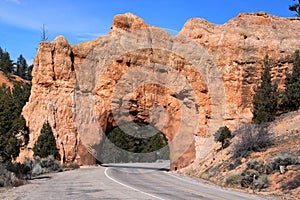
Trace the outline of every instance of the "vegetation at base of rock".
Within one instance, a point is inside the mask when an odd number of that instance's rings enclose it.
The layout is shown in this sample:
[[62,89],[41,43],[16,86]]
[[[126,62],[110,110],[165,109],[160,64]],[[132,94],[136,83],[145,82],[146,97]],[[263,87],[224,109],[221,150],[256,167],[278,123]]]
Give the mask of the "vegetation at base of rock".
[[268,132],[267,127],[263,125],[253,124],[246,124],[234,132],[234,133],[238,138],[238,139],[233,145],[233,157],[235,158],[248,157],[249,153],[252,152],[259,152],[263,151],[268,147],[269,147],[274,144],[273,137],[272,139],[272,134]]
[[282,98],[281,109],[286,112],[298,110],[300,106],[300,55],[299,50],[297,50],[294,55],[292,72],[288,72],[286,73],[285,86],[285,90],[283,91]]
[[169,149],[166,137],[160,132],[156,129],[150,125],[145,124],[141,123],[136,123],[132,122],[125,124],[121,125],[113,129],[107,136],[103,143],[101,153],[102,151],[100,161],[104,163],[117,162],[152,162],[158,159],[169,159]]
[[225,127],[220,127],[217,132],[214,133],[214,138],[215,142],[221,142],[222,146],[222,148],[225,148],[229,146],[231,137],[232,137],[231,132],[227,126],[223,126]]
[[[286,153],[288,154],[283,154],[275,157],[266,161],[262,160],[251,160],[246,163],[246,168],[241,172],[235,172],[230,174],[226,177],[224,182],[226,186],[235,186],[254,189],[260,189],[267,188],[269,184],[268,177],[272,174],[278,172],[282,173],[280,168],[286,169],[290,165],[299,165],[298,157],[290,153]],[[294,179],[287,182],[282,185],[283,189],[294,189],[300,186],[300,176],[296,176]]]
[[270,72],[270,68],[269,59],[267,55],[264,60],[264,67],[263,72],[261,76],[261,84],[259,85],[253,98],[253,113],[254,117],[253,118],[254,122],[259,124],[272,121],[275,119],[276,114],[278,106],[278,104],[279,94],[277,90],[278,86],[276,83],[272,85],[272,78]]
[[274,170],[279,170],[281,165],[285,167],[289,165],[293,165],[300,164],[298,161],[298,157],[297,156],[293,156],[290,152],[289,154],[284,154],[280,156],[275,157],[271,163],[270,163],[273,171]]
[[25,120],[21,114],[23,107],[28,100],[30,93],[31,85],[27,84],[22,85],[19,83],[15,83],[12,90],[4,85],[0,86],[0,150],[1,148],[0,154],[0,158],[1,162],[8,162],[12,159],[17,157],[19,155],[20,147],[27,145],[29,138],[29,130],[26,124]]
[[21,179],[17,178],[17,176],[12,172],[8,170],[7,169],[6,165],[2,163],[0,163],[0,187],[4,187],[11,186],[16,187],[22,185],[26,183],[26,180]]
[[225,179],[225,185],[228,186],[233,186],[238,185],[238,187],[241,183],[242,177],[241,173],[237,172],[233,173],[232,173],[228,175]]
[[56,146],[56,141],[52,131],[52,129],[48,121],[46,121],[43,126],[40,134],[36,143],[35,144],[33,148],[34,155],[43,158],[45,158],[51,155],[55,157],[53,158],[58,158],[59,154],[58,150]]
[[81,167],[77,164],[79,163],[73,162],[69,163],[64,163],[62,167],[66,170],[71,169],[77,169]]

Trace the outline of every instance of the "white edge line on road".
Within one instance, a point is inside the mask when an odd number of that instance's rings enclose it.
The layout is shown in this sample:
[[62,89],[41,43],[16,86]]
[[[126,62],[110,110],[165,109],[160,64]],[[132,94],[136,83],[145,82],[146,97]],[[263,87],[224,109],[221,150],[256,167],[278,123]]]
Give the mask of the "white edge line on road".
[[[187,179],[182,178],[170,173],[165,172],[165,174],[166,174],[179,180],[181,180],[188,183],[192,183],[196,185],[198,185],[202,187],[204,186],[208,188],[214,187],[215,189],[219,189],[220,191],[225,192],[230,194],[230,192],[233,192],[227,188],[224,188],[220,186],[216,185],[211,185],[208,183],[202,182],[198,182],[190,180],[185,180]],[[235,192],[244,197],[244,196],[249,197],[255,197],[259,199],[263,198],[258,196],[259,195],[254,194],[250,194],[245,192],[239,191],[232,191]]]
[[164,199],[151,194],[147,193],[135,188],[120,182],[114,179],[107,174],[107,170],[110,168],[106,168],[104,172],[105,176],[111,180],[125,187],[129,188],[133,190],[141,193],[154,198],[162,200],[166,200]]

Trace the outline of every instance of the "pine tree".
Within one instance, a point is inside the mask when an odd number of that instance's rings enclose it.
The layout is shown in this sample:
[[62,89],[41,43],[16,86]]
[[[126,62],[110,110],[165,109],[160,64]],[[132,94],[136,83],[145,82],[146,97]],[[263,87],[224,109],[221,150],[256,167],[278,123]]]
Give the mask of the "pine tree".
[[26,80],[32,81],[30,80],[32,80],[32,76],[33,64],[29,66],[28,65],[26,76]]
[[226,143],[226,141],[227,141],[232,137],[231,132],[227,126],[223,126],[225,127],[220,127],[216,133],[214,134],[214,138],[215,142],[221,142],[222,144],[222,148],[226,148],[229,144],[229,142]]
[[10,88],[5,86],[6,85],[2,85],[0,88],[0,133],[3,134],[7,133],[10,130],[14,119],[18,116],[16,112],[15,113],[16,108],[10,90]]
[[24,79],[27,79],[26,75],[28,68],[28,66],[26,60],[22,55],[22,54],[18,57],[16,65],[16,75],[17,75]]
[[299,50],[298,50],[296,51],[295,51],[293,63],[293,68],[291,73],[287,72],[286,74],[285,85],[285,90],[283,94],[282,102],[282,106],[285,111],[294,111],[298,109],[299,109],[300,105],[300,57]]
[[58,155],[58,150],[56,146],[56,141],[52,131],[52,129],[48,122],[49,121],[46,121],[43,126],[39,137],[33,148],[34,155],[43,158],[49,157],[47,156],[52,155],[55,157],[53,158],[58,158],[59,154]]
[[[297,13],[297,16],[300,17],[300,0],[297,0],[299,2],[289,6],[289,10]],[[295,1],[296,1],[296,0],[292,0]]]
[[259,124],[261,123],[273,121],[275,118],[276,113],[278,105],[278,96],[279,94],[277,90],[278,87],[276,83],[272,84],[271,76],[270,71],[269,60],[268,56],[266,56],[264,62],[264,67],[263,72],[261,78],[261,83],[258,87],[253,99],[253,107],[254,113],[253,111],[254,119],[253,117],[254,122]]
[[16,138],[14,134],[11,130],[13,126],[14,122],[14,121],[18,116],[16,112],[15,113],[16,108],[11,94],[10,92],[10,88],[5,86],[6,85],[2,85],[0,88],[0,153],[1,161],[4,162],[10,161],[12,158],[16,158],[19,154],[20,145],[20,141]]
[[12,90],[12,97],[15,104],[16,108],[17,115],[21,115],[22,110],[29,98],[31,90],[31,84],[25,84],[21,85],[20,83],[14,83],[14,86]]
[[10,58],[10,57],[9,53],[4,51],[4,53],[2,49],[1,48],[0,57],[0,68],[3,72],[7,74],[8,73],[12,73],[13,69],[13,62]]

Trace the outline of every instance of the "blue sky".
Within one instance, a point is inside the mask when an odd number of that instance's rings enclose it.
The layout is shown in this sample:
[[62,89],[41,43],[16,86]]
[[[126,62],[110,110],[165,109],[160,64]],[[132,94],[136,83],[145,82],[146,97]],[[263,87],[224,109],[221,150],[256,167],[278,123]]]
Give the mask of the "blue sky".
[[268,13],[283,17],[290,17],[296,15],[288,10],[288,6],[294,2],[291,0],[215,0],[213,1],[189,0],[90,0],[0,0],[0,47],[10,53],[12,59],[16,61],[17,57],[21,54],[31,63],[35,55],[41,36],[41,28],[44,23],[48,32],[47,34],[50,41],[54,39],[57,35],[63,35],[68,39],[71,44],[79,43],[108,33],[113,17],[117,14],[128,12],[135,14],[142,18],[149,24],[176,31],[179,31],[187,20],[191,18],[203,18],[211,22],[221,24],[236,16],[241,12],[251,12],[264,11]]

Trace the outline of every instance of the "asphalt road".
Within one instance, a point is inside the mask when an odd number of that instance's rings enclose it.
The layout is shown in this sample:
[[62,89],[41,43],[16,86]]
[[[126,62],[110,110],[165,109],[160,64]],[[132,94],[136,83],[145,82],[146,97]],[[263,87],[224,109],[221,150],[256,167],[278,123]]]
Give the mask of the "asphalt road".
[[190,200],[194,199],[213,200],[250,200],[267,199],[260,196],[256,196],[222,189],[222,188],[208,184],[200,180],[181,176],[165,171],[168,166],[163,163],[152,163],[148,164],[112,164],[105,167],[88,167],[62,173],[52,174],[43,178],[33,180],[30,184],[16,188],[0,193],[0,199],[36,200],[61,199],[87,200],[90,199],[136,199],[143,200],[147,199],[174,200],[185,199]]

